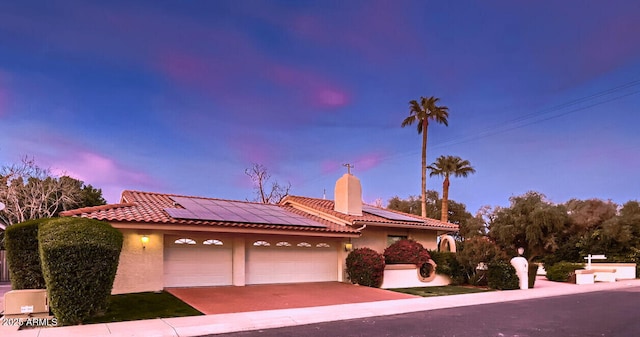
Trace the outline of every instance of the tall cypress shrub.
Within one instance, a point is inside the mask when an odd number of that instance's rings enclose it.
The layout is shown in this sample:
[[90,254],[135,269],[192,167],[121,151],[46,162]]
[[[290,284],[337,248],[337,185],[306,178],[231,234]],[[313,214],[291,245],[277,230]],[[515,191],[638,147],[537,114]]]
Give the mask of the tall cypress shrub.
[[61,218],[47,222],[41,226],[38,233],[40,253],[44,277],[49,295],[51,308],[58,321],[65,325],[78,324],[91,317],[101,315],[106,311],[116,272],[123,241],[122,233],[105,222],[83,218]]
[[46,218],[44,219],[31,220],[9,226],[5,232],[5,246],[7,253],[7,262],[9,270],[11,283],[14,290],[27,289],[45,289],[45,282],[43,276],[39,254],[38,235],[38,230],[40,225],[50,220]]

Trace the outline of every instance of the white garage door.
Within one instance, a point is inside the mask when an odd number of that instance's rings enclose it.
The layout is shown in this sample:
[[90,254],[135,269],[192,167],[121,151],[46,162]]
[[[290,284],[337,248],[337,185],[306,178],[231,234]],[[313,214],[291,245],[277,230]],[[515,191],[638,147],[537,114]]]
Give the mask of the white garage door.
[[246,271],[246,284],[290,283],[309,282],[337,281],[338,249],[337,242],[325,241],[276,241],[261,240],[253,242],[247,242]]
[[187,287],[232,285],[232,253],[231,240],[225,240],[204,238],[184,237],[172,237],[166,236],[165,240],[164,263],[164,287]]

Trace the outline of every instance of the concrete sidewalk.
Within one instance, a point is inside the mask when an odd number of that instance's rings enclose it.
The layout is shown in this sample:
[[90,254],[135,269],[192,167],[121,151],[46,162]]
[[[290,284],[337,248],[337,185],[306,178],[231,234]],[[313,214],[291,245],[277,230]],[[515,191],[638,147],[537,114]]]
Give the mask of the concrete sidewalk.
[[36,337],[65,336],[193,336],[282,327],[332,321],[398,314],[421,311],[512,301],[567,295],[590,292],[640,287],[640,279],[619,281],[614,283],[599,283],[587,285],[579,285],[550,282],[543,278],[537,278],[535,289],[490,292],[425,298],[419,298],[362,303],[325,306],[306,308],[274,310],[251,312],[148,320],[52,328],[34,329],[17,331],[15,327],[0,327],[0,336],[32,336]]

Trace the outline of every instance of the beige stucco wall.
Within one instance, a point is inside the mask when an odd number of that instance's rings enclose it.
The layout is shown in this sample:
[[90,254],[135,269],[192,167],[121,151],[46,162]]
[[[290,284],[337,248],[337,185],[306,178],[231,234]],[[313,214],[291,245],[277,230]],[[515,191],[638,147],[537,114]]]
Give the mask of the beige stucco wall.
[[386,228],[368,227],[364,229],[360,238],[352,239],[354,248],[359,248],[368,247],[380,253],[383,253],[387,246],[387,238],[389,235],[400,236],[405,236],[422,244],[426,249],[433,250],[437,250],[437,232],[435,231],[416,230],[397,228]]
[[[158,232],[141,231],[133,230],[121,229],[124,239],[118,267],[112,291],[112,294],[132,293],[150,291],[159,291],[163,289],[163,251],[164,243],[162,234]],[[142,247],[141,237],[146,234],[150,239],[145,248]]]
[[353,247],[354,249],[359,248],[364,248],[366,247],[374,250],[380,253],[383,253],[386,247],[387,237],[387,230],[373,227],[370,227],[363,230],[361,237],[352,239]]
[[432,250],[437,250],[437,231],[410,231],[409,238],[413,239],[423,245],[425,249]]

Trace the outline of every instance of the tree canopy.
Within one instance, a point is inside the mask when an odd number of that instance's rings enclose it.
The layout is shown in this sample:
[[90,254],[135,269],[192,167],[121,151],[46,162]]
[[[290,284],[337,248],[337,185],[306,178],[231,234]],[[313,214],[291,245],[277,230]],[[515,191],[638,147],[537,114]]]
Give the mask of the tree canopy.
[[420,101],[412,100],[409,103],[409,116],[405,118],[401,124],[403,128],[410,125],[416,124],[418,134],[422,134],[422,148],[421,152],[422,156],[421,169],[421,211],[420,215],[427,218],[426,203],[426,192],[427,154],[428,126],[431,121],[448,126],[448,115],[449,117],[448,107],[438,105],[439,98],[432,96],[428,98],[424,97],[420,97]]
[[[481,218],[475,217],[466,210],[466,205],[449,199],[448,214],[449,222],[460,226],[459,235],[462,239],[482,234],[484,224]],[[411,214],[421,215],[421,199],[417,196],[410,196],[406,199],[402,199],[396,196],[388,200],[387,208]],[[442,200],[437,192],[433,190],[429,190],[426,194],[427,208],[427,217],[439,220],[442,214]]]
[[0,201],[5,204],[5,209],[0,212],[0,227],[5,228],[13,224],[28,220],[58,216],[60,212],[76,208],[102,205],[106,203],[102,195],[102,191],[77,179],[67,176],[56,176],[52,174],[50,169],[44,169],[38,166],[33,159],[24,158],[19,164],[6,165],[0,168]]
[[446,222],[448,221],[448,207],[450,180],[450,176],[459,177],[466,177],[470,174],[476,173],[474,168],[473,168],[468,160],[464,160],[457,156],[446,156],[442,155],[437,158],[435,162],[431,164],[428,168],[431,171],[429,176],[440,176],[444,177],[443,184],[443,193],[442,202],[441,221]]

